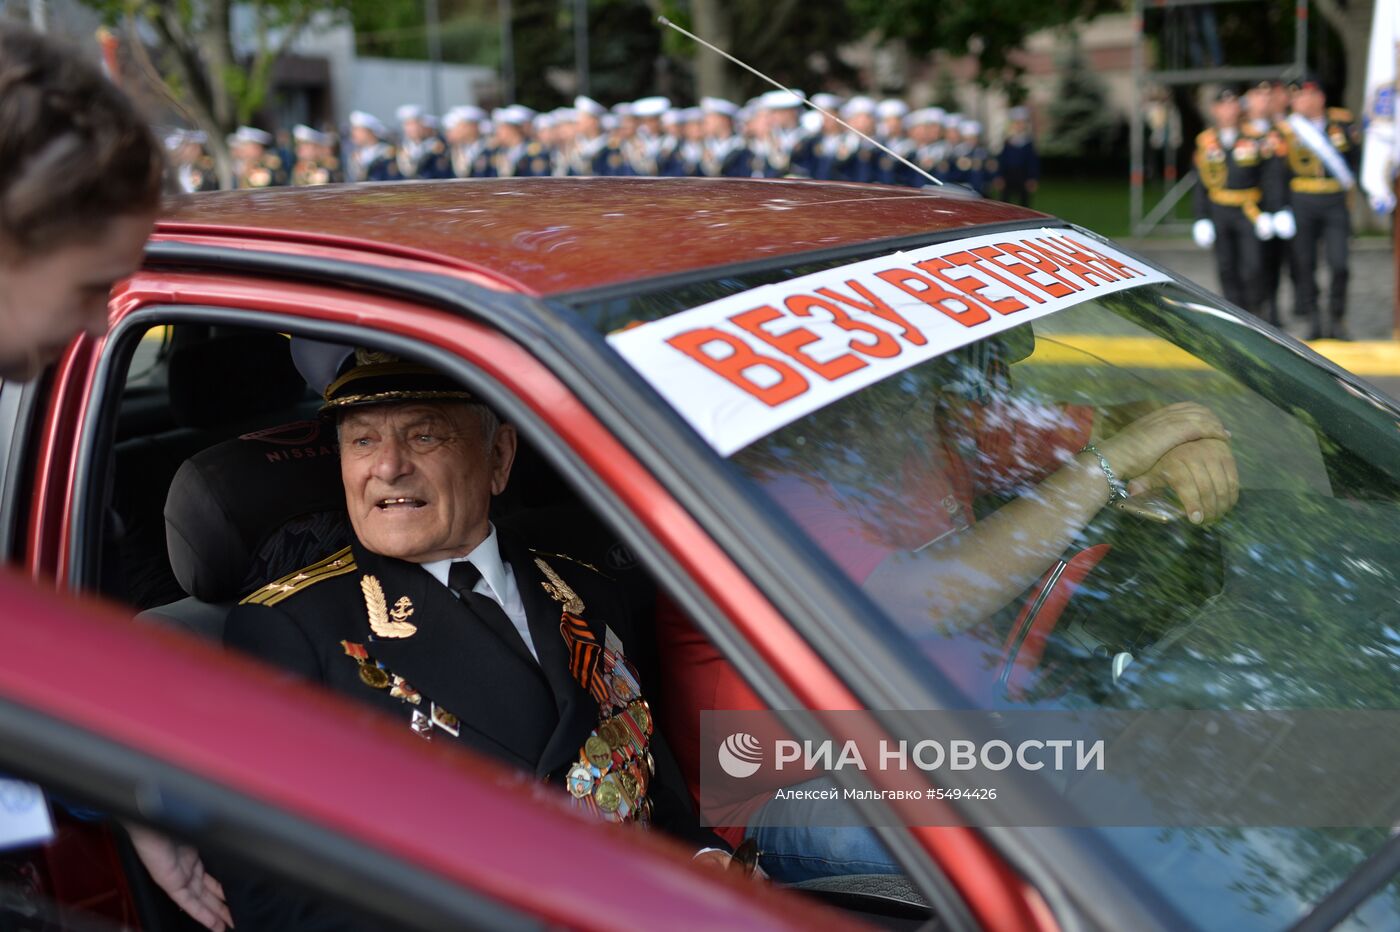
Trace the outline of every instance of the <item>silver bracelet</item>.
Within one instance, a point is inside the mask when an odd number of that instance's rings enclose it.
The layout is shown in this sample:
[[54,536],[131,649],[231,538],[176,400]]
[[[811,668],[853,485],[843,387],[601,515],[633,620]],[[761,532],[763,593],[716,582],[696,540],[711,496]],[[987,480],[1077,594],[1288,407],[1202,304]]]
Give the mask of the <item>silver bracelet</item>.
[[1125,499],[1130,497],[1127,487],[1116,475],[1107,459],[1097,447],[1091,442],[1084,445],[1080,452],[1087,452],[1093,454],[1097,459],[1100,467],[1107,480],[1110,492],[1108,502],[1112,502]]

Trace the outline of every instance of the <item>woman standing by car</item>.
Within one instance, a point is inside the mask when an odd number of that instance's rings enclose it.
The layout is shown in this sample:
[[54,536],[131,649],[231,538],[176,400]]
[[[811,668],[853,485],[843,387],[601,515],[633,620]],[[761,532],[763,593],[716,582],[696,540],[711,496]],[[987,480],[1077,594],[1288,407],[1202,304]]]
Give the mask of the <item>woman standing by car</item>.
[[136,270],[160,205],[164,160],[160,146],[130,100],[82,55],[21,27],[0,25],[0,379],[24,381],[34,378],[80,334],[105,335],[108,321],[107,297],[113,285]]

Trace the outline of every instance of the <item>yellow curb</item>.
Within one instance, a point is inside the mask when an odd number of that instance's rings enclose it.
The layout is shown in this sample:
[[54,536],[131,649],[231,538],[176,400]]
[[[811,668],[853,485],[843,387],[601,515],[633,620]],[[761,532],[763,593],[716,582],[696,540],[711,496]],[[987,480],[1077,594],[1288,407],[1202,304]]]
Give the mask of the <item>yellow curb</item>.
[[[1085,365],[1085,354],[1098,357],[1111,364],[1125,368],[1158,369],[1209,370],[1209,364],[1156,337],[1082,335],[1078,334],[1055,334],[1037,337],[1035,352],[1025,362],[1029,364],[1065,365]],[[1350,372],[1367,377],[1400,377],[1400,341],[1356,341],[1318,340],[1307,343],[1316,352]]]

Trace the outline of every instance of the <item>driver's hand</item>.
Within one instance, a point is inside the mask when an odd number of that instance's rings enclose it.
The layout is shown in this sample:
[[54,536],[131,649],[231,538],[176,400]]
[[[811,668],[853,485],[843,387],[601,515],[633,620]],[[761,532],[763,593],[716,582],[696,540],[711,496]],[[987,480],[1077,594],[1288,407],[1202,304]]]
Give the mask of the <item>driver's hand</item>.
[[154,880],[182,910],[213,932],[221,932],[235,927],[220,883],[205,872],[198,852],[192,847],[180,844],[164,835],[139,826],[127,825],[127,829],[137,853]]
[[1121,478],[1126,481],[1140,477],[1152,470],[1168,453],[1181,446],[1205,439],[1228,440],[1229,432],[1214,413],[1203,405],[1183,401],[1156,409],[1132,422],[1116,433],[1098,442],[1098,447]]
[[720,850],[714,849],[705,851],[694,856],[693,861],[707,866],[711,868],[726,871],[734,871],[761,880],[767,880],[767,875],[756,863],[748,864]]
[[1202,439],[1178,445],[1162,456],[1151,468],[1128,483],[1128,491],[1134,495],[1160,488],[1171,488],[1191,522],[1197,524],[1214,522],[1234,507],[1239,496],[1239,481],[1235,459],[1228,442],[1216,439]]

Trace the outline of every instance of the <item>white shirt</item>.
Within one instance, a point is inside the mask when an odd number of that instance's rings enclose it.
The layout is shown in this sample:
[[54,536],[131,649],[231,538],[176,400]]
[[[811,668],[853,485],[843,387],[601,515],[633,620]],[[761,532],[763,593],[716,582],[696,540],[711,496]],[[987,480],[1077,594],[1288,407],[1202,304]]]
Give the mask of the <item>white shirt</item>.
[[513,572],[502,560],[495,527],[491,524],[489,534],[477,547],[465,556],[426,563],[420,565],[446,587],[448,586],[451,566],[456,562],[471,562],[482,575],[473,588],[474,593],[484,595],[499,604],[537,662],[539,658],[530,634],[526,612]]

